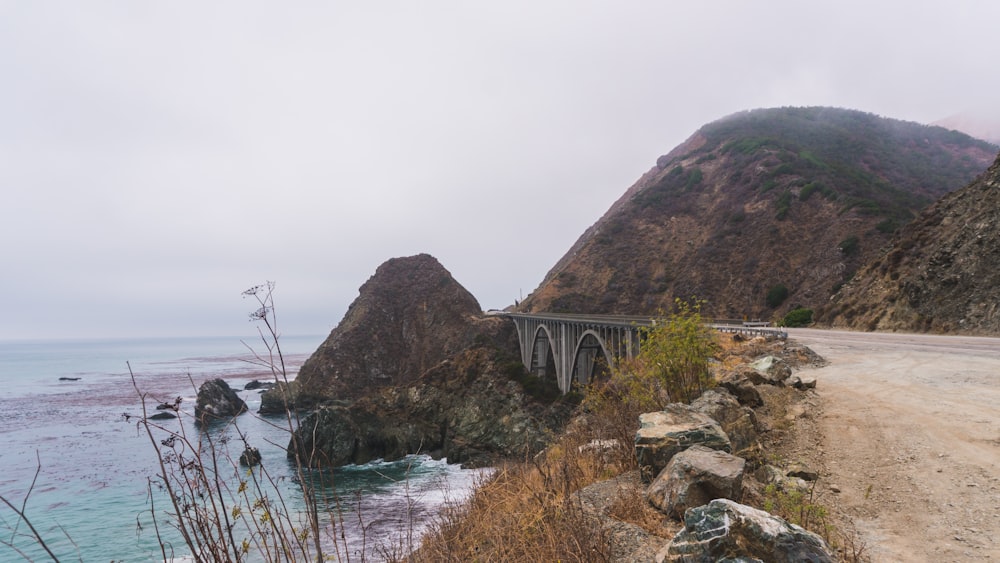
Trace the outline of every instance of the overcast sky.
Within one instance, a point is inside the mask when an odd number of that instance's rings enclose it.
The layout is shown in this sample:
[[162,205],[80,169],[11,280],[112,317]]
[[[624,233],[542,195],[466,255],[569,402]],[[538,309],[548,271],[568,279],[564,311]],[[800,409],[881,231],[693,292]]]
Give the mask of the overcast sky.
[[960,112],[988,108],[1000,96],[999,2],[970,2],[699,2],[484,2],[24,1],[0,1],[0,225],[1,338],[252,334],[241,290],[267,280],[276,281],[280,328],[284,334],[325,334],[339,322],[360,287],[385,259],[425,252],[434,255],[487,308],[501,308],[533,290],[569,247],[643,172],[702,125],[739,110],[777,106],[831,105],[926,123]]

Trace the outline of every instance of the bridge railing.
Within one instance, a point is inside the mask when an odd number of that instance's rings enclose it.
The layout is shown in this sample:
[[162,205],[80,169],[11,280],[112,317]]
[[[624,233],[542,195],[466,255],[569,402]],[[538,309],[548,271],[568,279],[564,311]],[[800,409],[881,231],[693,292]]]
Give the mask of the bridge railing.
[[[648,328],[656,325],[657,318],[622,315],[554,313],[514,313],[498,311],[491,313],[500,316],[516,317],[582,324],[624,327],[637,327]],[[775,337],[782,339],[787,339],[787,332],[779,328],[772,327],[770,322],[761,320],[721,319],[710,319],[705,324],[721,332],[730,333],[737,333],[754,336]]]

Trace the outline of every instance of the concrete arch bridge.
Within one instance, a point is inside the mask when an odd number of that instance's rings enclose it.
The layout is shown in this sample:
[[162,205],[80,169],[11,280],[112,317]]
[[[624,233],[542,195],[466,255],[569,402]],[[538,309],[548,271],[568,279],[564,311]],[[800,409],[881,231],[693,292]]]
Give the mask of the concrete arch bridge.
[[[540,313],[498,313],[514,321],[517,331],[522,362],[528,371],[540,377],[555,377],[560,391],[565,395],[572,387],[573,383],[588,384],[597,372],[613,368],[620,358],[633,358],[639,353],[642,337],[642,329],[654,326],[655,320],[650,317]],[[744,323],[740,321],[723,321],[709,325],[721,331],[785,338],[787,333],[755,323]]]

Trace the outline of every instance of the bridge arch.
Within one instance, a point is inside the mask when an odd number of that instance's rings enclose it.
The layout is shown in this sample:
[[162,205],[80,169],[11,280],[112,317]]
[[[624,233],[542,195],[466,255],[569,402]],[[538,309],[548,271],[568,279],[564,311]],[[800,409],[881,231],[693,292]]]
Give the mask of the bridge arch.
[[[597,346],[610,369],[621,358],[634,358],[640,351],[642,328],[655,326],[655,321],[649,317],[632,317],[608,315],[581,315],[550,313],[518,313],[497,311],[488,313],[510,319],[515,323],[523,365],[531,372],[535,364],[548,366],[551,360],[560,391],[565,394],[570,391],[573,381],[589,382],[593,374],[592,367],[597,354]],[[717,322],[708,326],[720,331],[739,333],[752,336],[761,335],[770,338],[787,338],[787,333],[778,329],[749,325],[740,321],[732,322]],[[579,358],[582,350],[591,350],[595,354],[581,362]],[[543,339],[546,345],[538,346]],[[538,358],[541,353],[545,358]]]
[[594,329],[585,329],[577,339],[573,353],[570,373],[569,384],[576,383],[583,385],[589,384],[594,379],[595,371],[601,366],[600,361],[603,360],[606,371],[612,369],[615,364],[615,359],[609,349],[605,338]]
[[531,339],[532,345],[528,356],[529,360],[524,363],[529,372],[541,378],[554,377],[558,380],[558,368],[557,351],[554,345],[553,337],[548,326],[542,324],[537,326]]

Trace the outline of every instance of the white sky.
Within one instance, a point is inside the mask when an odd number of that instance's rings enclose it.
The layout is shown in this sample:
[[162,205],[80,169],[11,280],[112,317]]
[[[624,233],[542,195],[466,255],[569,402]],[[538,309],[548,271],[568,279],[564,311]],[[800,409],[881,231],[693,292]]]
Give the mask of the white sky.
[[276,281],[280,328],[284,334],[325,334],[339,322],[361,284],[388,258],[430,252],[487,308],[501,308],[528,294],[578,237],[648,168],[702,125],[738,110],[787,105],[832,105],[925,123],[971,109],[993,111],[1000,87],[999,3],[990,0],[934,2],[662,2],[384,2],[0,1],[0,252],[1,338],[253,334],[241,290],[269,279]]

